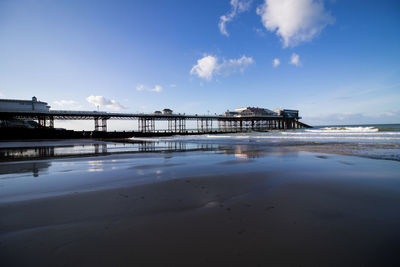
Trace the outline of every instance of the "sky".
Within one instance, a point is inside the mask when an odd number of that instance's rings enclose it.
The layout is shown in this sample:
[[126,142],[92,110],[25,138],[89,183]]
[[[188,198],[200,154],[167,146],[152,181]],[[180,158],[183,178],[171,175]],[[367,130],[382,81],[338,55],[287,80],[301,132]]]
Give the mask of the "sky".
[[[243,106],[254,106],[272,109],[281,108],[298,109],[303,122],[313,125],[382,123],[400,123],[400,1],[310,0],[206,0],[199,1],[167,0],[120,1],[102,0],[0,0],[0,98],[13,99],[30,99],[34,96],[58,110],[95,110],[132,113],[140,112],[149,113],[169,107],[177,113],[196,114],[217,114]],[[75,128],[84,127],[73,121],[69,126]]]

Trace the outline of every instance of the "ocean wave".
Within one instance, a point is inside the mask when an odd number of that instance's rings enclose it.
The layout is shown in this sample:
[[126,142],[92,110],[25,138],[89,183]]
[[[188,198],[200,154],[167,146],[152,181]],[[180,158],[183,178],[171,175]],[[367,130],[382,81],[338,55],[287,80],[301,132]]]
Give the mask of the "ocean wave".
[[233,136],[228,135],[220,136],[213,136],[209,135],[199,136],[189,138],[185,138],[181,136],[177,137],[172,137],[160,140],[163,141],[188,141],[211,140],[231,139],[233,140],[272,139],[311,139],[309,140],[316,139],[335,139],[340,140],[344,139],[359,140],[387,140],[400,141],[400,135],[395,136],[375,135],[340,135],[342,136],[334,135],[313,135],[302,133],[304,134],[298,133],[286,133],[282,134],[275,135],[277,134],[267,135],[260,135],[248,136],[250,135],[242,136]]
[[358,127],[326,127],[318,129],[308,129],[304,131],[309,132],[348,132],[355,133],[374,132],[378,132],[379,130],[378,128],[370,126],[364,127],[360,127],[362,126]]
[[386,136],[400,136],[400,132],[348,132],[344,131],[342,132],[336,131],[338,132],[315,131],[311,132],[306,130],[307,131],[301,132],[282,132],[279,134],[284,135],[303,135],[316,136],[318,135],[325,136],[323,135],[332,136],[334,135],[339,136],[355,135],[360,136],[381,136],[379,135]]
[[162,142],[162,141],[169,142],[177,142],[181,141],[186,142],[217,142],[226,143],[231,141],[235,143],[240,142],[246,142],[258,140],[272,141],[275,142],[280,140],[284,142],[291,141],[320,141],[325,140],[329,142],[352,142],[356,143],[360,142],[379,143],[400,143],[400,131],[383,131],[378,128],[378,126],[369,126],[329,126],[318,128],[308,129],[284,130],[271,130],[267,132],[224,133],[219,134],[191,135],[186,136],[180,135],[166,137],[148,138],[132,138],[136,140]]
[[307,135],[299,136],[280,136],[273,135],[269,136],[265,136],[253,137],[255,139],[311,139],[309,140],[316,139],[332,139],[343,140],[347,139],[356,140],[400,140],[400,137],[393,137],[373,136],[345,136],[341,137],[335,136],[305,136]]

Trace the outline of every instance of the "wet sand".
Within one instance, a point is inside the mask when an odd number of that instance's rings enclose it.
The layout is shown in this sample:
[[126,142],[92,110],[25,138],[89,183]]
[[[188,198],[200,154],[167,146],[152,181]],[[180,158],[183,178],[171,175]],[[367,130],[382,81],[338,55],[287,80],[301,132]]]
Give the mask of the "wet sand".
[[389,160],[400,161],[400,157],[399,153],[400,149],[400,144],[392,145],[394,144],[383,144],[365,143],[361,144],[355,143],[342,143],[330,144],[326,143],[322,144],[311,144],[305,143],[304,145],[300,145],[292,146],[291,147],[298,150],[311,152],[315,153],[338,154],[340,155],[355,156],[381,160]]
[[[132,158],[128,155],[95,157],[104,167],[96,175],[112,181],[103,188],[92,187],[88,190],[79,190],[82,184],[70,181],[71,190],[59,190],[52,198],[34,194],[23,201],[11,200],[14,196],[25,192],[16,190],[13,196],[5,194],[0,203],[0,265],[5,266],[133,266],[152,265],[173,266],[177,265],[202,266],[238,265],[245,266],[394,266],[400,263],[398,251],[400,244],[400,166],[398,162],[377,160],[346,156],[285,150],[280,148],[255,154],[254,150],[234,147],[231,153],[190,152],[165,154],[153,153],[142,160],[138,155]],[[94,159],[58,159],[51,162],[48,172],[38,172],[38,177],[19,175],[21,183],[29,179],[45,184],[47,179],[64,179],[89,173],[83,168],[62,176],[64,170],[60,167],[50,169],[58,164],[89,161]],[[7,173],[7,179],[3,180],[1,190],[15,187]],[[132,182],[144,172],[147,182]],[[125,182],[113,187],[112,179],[118,177]],[[108,164],[118,169],[107,168]],[[67,186],[62,182],[59,187]],[[252,155],[246,161],[246,155]],[[95,180],[87,182],[93,184]]]

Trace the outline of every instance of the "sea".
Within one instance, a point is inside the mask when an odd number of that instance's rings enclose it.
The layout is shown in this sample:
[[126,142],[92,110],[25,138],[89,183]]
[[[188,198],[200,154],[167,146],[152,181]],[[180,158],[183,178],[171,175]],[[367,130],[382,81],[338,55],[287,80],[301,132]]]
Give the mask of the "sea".
[[400,124],[368,124],[366,125],[334,125],[318,126],[307,129],[279,130],[273,130],[265,132],[251,132],[227,134],[221,134],[190,136],[179,136],[151,139],[147,138],[143,139],[133,138],[136,140],[144,140],[162,142],[179,142],[197,144],[216,144],[237,145],[252,144],[255,146],[270,146],[299,147],[305,150],[360,156],[377,159],[383,159],[400,161]]
[[[160,138],[157,140],[190,140],[194,141],[199,139],[203,140],[224,139],[230,140],[241,139],[246,139],[250,140],[255,139],[261,139],[277,141],[282,141],[286,140],[295,141],[337,142],[369,142],[392,143],[400,143],[400,124],[377,124],[375,125],[340,125],[318,126],[308,129],[278,130],[273,130],[262,132],[256,131],[240,133],[213,135],[185,136],[179,136]],[[156,139],[145,138],[141,138],[141,140],[154,140]]]
[[263,149],[273,147],[287,147],[315,152],[360,156],[370,158],[400,161],[400,124],[372,124],[368,125],[335,125],[319,126],[307,129],[275,130],[264,132],[253,131],[240,133],[227,133],[196,135],[177,135],[169,137],[143,138],[133,138],[126,140],[113,141],[101,140],[64,140],[42,141],[38,142],[30,140],[15,142],[0,142],[0,161],[46,158],[72,156],[99,155],[118,153],[155,152],[197,150],[222,150],[229,146],[242,147],[252,150]]

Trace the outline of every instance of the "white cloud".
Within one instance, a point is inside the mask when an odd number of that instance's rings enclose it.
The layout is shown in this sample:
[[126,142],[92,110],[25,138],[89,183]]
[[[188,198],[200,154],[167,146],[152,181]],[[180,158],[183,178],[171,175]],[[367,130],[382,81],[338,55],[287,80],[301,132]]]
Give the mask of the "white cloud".
[[136,90],[139,91],[148,91],[161,92],[163,89],[164,88],[160,85],[156,85],[152,88],[142,84],[140,84],[136,86]]
[[4,94],[0,92],[0,97],[4,97]]
[[77,102],[73,100],[59,100],[57,101],[53,101],[52,105],[53,104],[56,108],[57,107],[64,109],[79,109],[83,107]]
[[136,86],[136,90],[139,91],[143,91],[145,88],[146,87],[142,84],[140,84]]
[[159,85],[155,85],[155,87],[151,89],[151,91],[160,92],[163,90],[163,87]]
[[253,58],[244,56],[240,57],[242,58],[225,60],[218,66],[219,72],[219,73],[227,75],[230,75],[231,73],[240,72],[244,72],[245,69],[250,65],[254,63],[254,62]]
[[293,53],[291,57],[290,64],[297,66],[299,66],[301,64],[299,55],[295,53]]
[[333,23],[335,19],[325,10],[322,1],[318,0],[265,0],[264,4],[263,4],[257,8],[257,14],[261,16],[262,22],[266,29],[272,32],[276,32],[277,35],[281,37],[284,47],[294,46],[302,42],[309,41],[313,39],[317,35],[329,24]]
[[265,31],[263,30],[265,29],[259,28],[255,28],[254,30],[258,36],[263,37],[267,36],[266,35]]
[[60,107],[67,106],[76,105],[77,103],[76,101],[70,100],[58,100],[60,101],[55,101],[52,103],[58,106],[62,106]]
[[169,87],[174,88],[178,85],[175,84],[170,84]]
[[279,66],[280,64],[280,60],[278,58],[274,58],[273,61],[273,67],[275,67],[275,68]]
[[93,104],[93,105],[107,108],[115,110],[127,109],[126,108],[118,102],[117,101],[108,99],[103,96],[92,96],[94,95],[90,96],[87,99],[88,102]]
[[207,80],[211,80],[214,72],[216,71],[218,66],[216,57],[209,55],[198,60],[196,65],[191,68],[190,74],[195,74],[199,77]]
[[253,57],[242,56],[241,58],[235,59],[223,60],[220,64],[217,57],[209,55],[207,55],[197,61],[197,64],[192,67],[190,74],[195,75],[208,81],[210,81],[214,75],[223,75],[227,76],[233,73],[238,72],[243,72],[250,65],[254,63]]
[[229,36],[229,34],[226,29],[226,24],[233,20],[237,15],[248,10],[251,6],[252,0],[243,1],[239,0],[230,0],[231,8],[230,12],[225,15],[222,15],[220,18],[219,24],[218,24],[221,34],[226,35],[224,36]]

